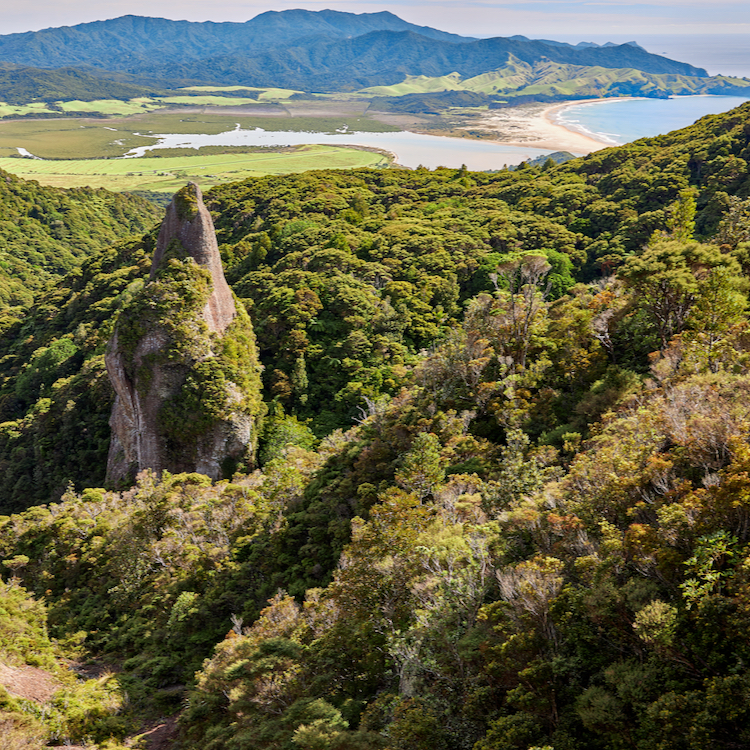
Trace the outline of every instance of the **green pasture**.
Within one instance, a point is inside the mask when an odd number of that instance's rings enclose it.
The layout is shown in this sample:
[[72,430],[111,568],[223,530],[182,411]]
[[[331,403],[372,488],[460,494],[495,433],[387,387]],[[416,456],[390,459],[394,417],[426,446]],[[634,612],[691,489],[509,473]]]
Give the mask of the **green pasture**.
[[416,93],[431,93],[452,90],[466,90],[466,86],[462,83],[461,76],[456,72],[445,76],[435,77],[430,77],[422,75],[416,76],[407,76],[403,82],[388,86],[373,86],[361,90],[356,94],[370,96],[399,96]]
[[35,180],[42,184],[59,187],[101,187],[116,191],[145,190],[173,193],[188,181],[196,182],[205,188],[221,183],[241,180],[248,177],[308,171],[314,169],[347,169],[361,167],[386,166],[389,162],[388,157],[378,152],[333,146],[311,145],[271,152],[230,153],[181,156],[145,157],[129,159],[45,160],[14,157],[0,157],[0,168],[23,178]]
[[370,132],[383,132],[399,130],[395,127],[364,116],[333,115],[321,116],[306,116],[303,109],[295,110],[295,116],[291,116],[281,107],[269,109],[269,105],[262,105],[269,114],[255,115],[208,113],[153,112],[129,116],[91,119],[75,118],[66,119],[10,120],[0,122],[0,158],[16,155],[19,147],[42,159],[92,159],[122,156],[134,147],[154,144],[154,135],[173,133],[196,134],[216,134],[234,129],[239,124],[241,128],[303,132],[333,132],[346,124],[350,130]]
[[50,107],[49,103],[37,102],[21,105],[13,105],[0,101],[0,117],[25,116],[36,114],[62,114],[70,112],[85,112],[94,115],[105,115],[126,116],[175,106],[198,107],[228,107],[268,105],[280,100],[286,100],[296,91],[281,89],[249,89],[245,87],[236,87],[243,90],[257,90],[262,92],[257,99],[242,97],[230,97],[212,93],[217,90],[208,87],[206,95],[190,96],[140,97],[129,100],[105,99],[90,101],[74,100],[53,102],[54,110]]
[[56,103],[65,112],[89,112],[93,114],[116,115],[125,115],[138,114],[158,108],[162,106],[159,101],[151,98],[143,97],[126,101],[112,99],[87,101],[74,100]]
[[[235,91],[255,91],[259,92],[259,101],[281,100],[286,99],[297,93],[303,93],[295,90],[279,88],[261,88],[246,86],[215,86],[207,85],[205,86],[194,86],[181,88],[180,91],[210,92]],[[236,99],[227,97],[227,101],[236,101]]]
[[4,102],[0,102],[0,117],[11,116],[24,116],[31,115],[35,113],[44,114],[53,112],[45,102],[38,102],[22,105],[12,105]]
[[194,106],[225,106],[258,105],[258,100],[253,98],[237,97],[223,97],[219,95],[213,95],[207,94],[190,96],[191,95],[178,96],[160,97],[157,101],[163,104],[172,104]]

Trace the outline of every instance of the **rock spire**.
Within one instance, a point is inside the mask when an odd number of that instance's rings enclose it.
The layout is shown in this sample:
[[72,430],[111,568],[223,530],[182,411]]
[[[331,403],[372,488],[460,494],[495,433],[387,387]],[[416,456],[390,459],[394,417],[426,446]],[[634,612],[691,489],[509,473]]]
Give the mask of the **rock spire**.
[[177,193],[168,208],[158,236],[157,245],[153,258],[150,279],[154,279],[172,242],[178,242],[187,254],[200,266],[208,270],[211,274],[212,290],[203,312],[203,316],[211,332],[223,333],[237,314],[232,294],[224,275],[213,222],[210,214],[204,205],[200,188],[192,181],[187,187]]
[[262,406],[260,394],[260,372],[251,323],[243,307],[236,303],[224,276],[213,223],[197,185],[191,183],[175,195],[160,230],[149,279],[120,314],[105,359],[108,374],[116,395],[110,422],[112,432],[107,471],[108,482],[115,483],[126,481],[142,470],[203,473],[213,478],[230,475],[235,468],[252,464]]

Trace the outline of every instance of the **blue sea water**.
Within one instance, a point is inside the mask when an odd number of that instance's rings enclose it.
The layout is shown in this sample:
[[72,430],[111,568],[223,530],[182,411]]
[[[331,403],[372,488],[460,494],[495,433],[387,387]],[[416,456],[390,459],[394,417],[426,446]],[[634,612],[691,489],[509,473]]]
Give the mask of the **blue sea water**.
[[[736,97],[701,96],[697,97],[678,97],[668,100],[635,100],[597,104],[581,104],[567,109],[559,115],[559,123],[612,144],[621,144],[643,137],[650,137],[689,125],[704,115],[720,113],[743,103],[748,99]],[[658,34],[594,35],[590,38],[561,36],[560,40],[575,44],[581,41],[591,41],[601,44],[608,41],[618,44],[634,41],[651,53],[688,63],[706,70],[709,75],[720,75],[750,78],[750,35],[741,33],[728,34]]]
[[554,118],[562,126],[585,134],[611,145],[620,145],[640,138],[656,136],[690,125],[705,115],[725,112],[744,103],[750,99],[731,96],[687,96],[668,99],[626,99],[576,104],[558,111]]

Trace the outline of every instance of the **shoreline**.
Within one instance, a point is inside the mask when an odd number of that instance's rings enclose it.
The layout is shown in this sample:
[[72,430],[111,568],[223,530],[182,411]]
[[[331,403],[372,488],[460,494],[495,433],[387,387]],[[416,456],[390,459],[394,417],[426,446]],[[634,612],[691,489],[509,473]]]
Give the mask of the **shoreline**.
[[484,115],[477,123],[464,129],[480,129],[491,132],[496,136],[492,139],[504,145],[546,149],[553,151],[567,151],[579,156],[617,145],[566,127],[554,118],[555,114],[570,107],[587,103],[593,103],[620,101],[629,101],[630,97],[613,97],[588,100],[573,100],[551,104],[527,104],[500,110],[493,110],[491,114]]

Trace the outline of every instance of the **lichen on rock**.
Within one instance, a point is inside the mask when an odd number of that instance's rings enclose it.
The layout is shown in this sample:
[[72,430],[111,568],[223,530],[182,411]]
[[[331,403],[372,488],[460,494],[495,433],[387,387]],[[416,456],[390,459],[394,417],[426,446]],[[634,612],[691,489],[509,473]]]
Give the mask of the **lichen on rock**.
[[198,187],[192,183],[178,192],[170,205],[158,238],[149,281],[119,316],[106,356],[107,371],[117,395],[110,420],[112,431],[107,476],[112,484],[124,481],[143,469],[196,472],[215,478],[230,475],[235,468],[252,466],[262,410],[260,371],[252,325],[244,307],[236,303],[224,277],[212,221]]

